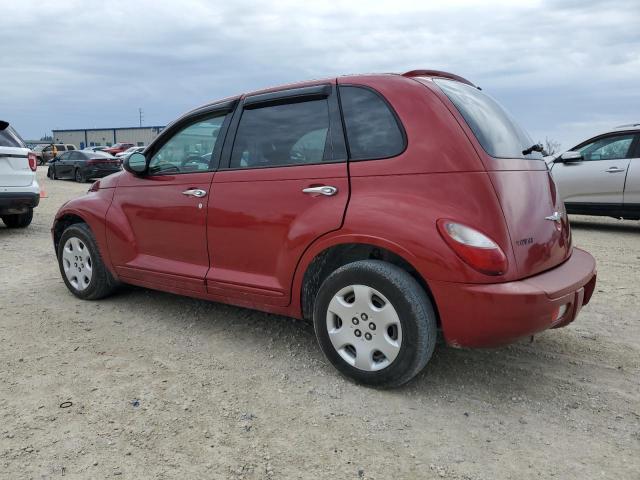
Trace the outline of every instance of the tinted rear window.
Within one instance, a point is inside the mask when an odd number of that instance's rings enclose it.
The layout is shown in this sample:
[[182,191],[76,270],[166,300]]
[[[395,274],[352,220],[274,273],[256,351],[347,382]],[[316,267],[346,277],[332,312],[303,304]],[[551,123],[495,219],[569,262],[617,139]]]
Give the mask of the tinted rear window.
[[25,146],[24,142],[15,130],[10,126],[5,129],[0,131],[0,146],[9,147],[17,147],[24,148]]
[[394,114],[381,96],[370,89],[352,86],[341,86],[339,89],[342,108],[351,157],[349,158],[356,160],[384,158],[395,156],[401,153],[405,147],[404,135]]
[[435,82],[455,106],[467,123],[486,152],[490,155],[497,158],[514,158],[541,159],[542,155],[538,151],[524,156],[522,151],[532,146],[533,142],[527,133],[518,125],[507,111],[496,101],[476,88],[456,81],[440,79],[434,79]]

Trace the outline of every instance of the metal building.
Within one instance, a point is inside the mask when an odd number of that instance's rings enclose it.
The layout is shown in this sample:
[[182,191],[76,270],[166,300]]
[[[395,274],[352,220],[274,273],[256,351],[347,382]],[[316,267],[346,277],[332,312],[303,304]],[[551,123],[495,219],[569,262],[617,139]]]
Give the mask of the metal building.
[[139,146],[147,145],[158,136],[165,126],[150,126],[144,127],[106,128],[78,129],[52,130],[53,142],[57,143],[72,144],[81,149],[91,146],[111,146],[117,143],[132,143]]

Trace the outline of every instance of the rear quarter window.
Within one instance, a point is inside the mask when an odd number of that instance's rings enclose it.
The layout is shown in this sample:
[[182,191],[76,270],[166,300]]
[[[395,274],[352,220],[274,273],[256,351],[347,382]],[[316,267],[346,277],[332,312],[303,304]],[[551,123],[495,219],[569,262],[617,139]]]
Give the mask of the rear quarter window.
[[26,146],[23,140],[11,126],[9,126],[3,130],[0,130],[0,146],[8,147],[12,147],[25,148]]
[[340,98],[350,153],[350,159],[357,160],[380,159],[396,156],[404,151],[406,144],[405,135],[394,113],[380,94],[370,89],[357,86],[339,86]]
[[460,113],[485,151],[491,156],[497,158],[509,158],[542,159],[542,155],[538,152],[533,152],[526,155],[522,152],[532,146],[533,142],[527,133],[520,127],[506,110],[495,100],[474,87],[452,80],[434,79],[434,81]]

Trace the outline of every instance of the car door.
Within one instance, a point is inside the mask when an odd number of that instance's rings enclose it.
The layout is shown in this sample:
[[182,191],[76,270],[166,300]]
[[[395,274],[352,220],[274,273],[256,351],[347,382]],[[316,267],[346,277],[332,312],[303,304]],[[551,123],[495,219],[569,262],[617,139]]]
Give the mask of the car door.
[[132,279],[134,283],[182,292],[205,292],[204,280],[209,264],[206,236],[207,201],[211,195],[210,186],[219,156],[217,147],[221,142],[228,123],[229,103],[224,106],[182,119],[166,129],[147,153],[148,169],[145,175],[137,176],[125,171],[120,178],[107,217],[107,240],[112,261],[118,274],[123,280]]
[[566,204],[617,205],[622,205],[625,179],[629,162],[629,154],[635,145],[636,137],[633,133],[608,134],[594,138],[572,149],[581,153],[584,158],[580,161],[571,161],[563,162],[559,159],[554,162],[551,170],[561,196]]
[[629,160],[629,164],[625,184],[623,199],[624,206],[626,211],[637,213],[637,216],[640,216],[640,134],[637,134],[635,149]]
[[222,167],[215,175],[212,185],[212,197],[209,202],[208,239],[211,268],[207,275],[207,286],[209,293],[247,305],[254,303],[286,306],[290,300],[290,289],[296,265],[304,250],[316,239],[326,233],[340,228],[349,196],[349,185],[344,140],[334,84],[323,84],[249,96],[245,97],[235,113],[222,158]]
[[52,160],[54,167],[55,174],[58,179],[66,179],[71,178],[71,167],[70,163],[69,156],[71,152],[62,152],[56,158]]
[[67,161],[69,165],[69,172],[70,178],[75,179],[75,174],[76,170],[85,168],[86,162],[86,158],[84,154],[78,151],[68,151],[67,154]]

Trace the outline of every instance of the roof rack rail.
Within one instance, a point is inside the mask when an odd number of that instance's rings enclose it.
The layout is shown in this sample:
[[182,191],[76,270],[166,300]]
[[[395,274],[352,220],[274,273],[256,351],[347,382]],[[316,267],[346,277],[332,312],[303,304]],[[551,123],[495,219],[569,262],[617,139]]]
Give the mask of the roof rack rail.
[[466,79],[460,76],[447,72],[436,70],[427,70],[419,69],[417,70],[413,70],[402,74],[402,76],[409,77],[425,76],[432,77],[438,77],[450,79],[458,81],[469,85],[473,87],[478,88],[473,83]]
[[625,124],[614,127],[614,128],[618,129],[625,128],[633,128],[640,127],[640,123],[631,123],[629,124]]

